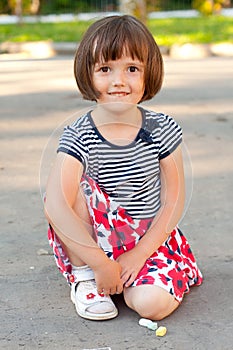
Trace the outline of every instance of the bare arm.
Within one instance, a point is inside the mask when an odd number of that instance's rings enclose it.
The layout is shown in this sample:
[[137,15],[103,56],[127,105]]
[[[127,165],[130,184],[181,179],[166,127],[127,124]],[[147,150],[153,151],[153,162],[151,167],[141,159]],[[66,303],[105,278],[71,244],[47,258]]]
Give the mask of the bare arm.
[[160,161],[161,177],[161,205],[160,209],[152,223],[151,227],[140,242],[139,250],[144,252],[147,258],[156,250],[157,250],[166,239],[170,233],[178,223],[182,215],[184,206],[185,196],[185,186],[182,155],[181,148],[180,145],[172,154]]
[[168,237],[170,233],[178,223],[181,217],[184,207],[185,193],[184,176],[182,154],[180,145],[179,147],[170,155],[160,161],[161,179],[161,205],[160,209],[152,223],[150,228],[144,236],[140,240],[138,244],[131,251],[127,252],[118,258],[118,260],[122,266],[122,275],[123,283],[127,281],[126,286],[129,286],[133,281],[144,264],[147,258],[149,258],[162,244]]
[[61,152],[57,156],[56,160],[49,177],[46,191],[45,214],[48,220],[61,240],[71,252],[73,257],[75,256],[93,269],[96,278],[97,288],[101,293],[103,288],[106,294],[114,294],[116,291],[121,292],[120,269],[120,265],[116,262],[110,260],[98,246],[87,230],[83,221],[74,210],[74,207],[78,192],[80,190],[79,186],[83,170],[80,162],[74,158]]

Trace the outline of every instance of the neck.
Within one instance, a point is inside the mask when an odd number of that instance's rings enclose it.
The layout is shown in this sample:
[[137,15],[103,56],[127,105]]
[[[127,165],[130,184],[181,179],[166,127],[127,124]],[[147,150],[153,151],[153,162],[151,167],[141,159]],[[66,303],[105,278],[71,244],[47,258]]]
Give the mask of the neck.
[[129,123],[137,126],[142,123],[141,122],[141,113],[137,106],[137,105],[132,104],[118,103],[110,103],[106,104],[97,104],[96,108],[93,110],[92,115],[97,125],[104,123]]
[[127,145],[133,141],[134,141],[141,127],[142,123],[142,118],[141,111],[137,107],[137,105],[123,104],[113,104],[99,105],[91,112],[94,123],[98,130],[101,134],[105,140],[117,145]]

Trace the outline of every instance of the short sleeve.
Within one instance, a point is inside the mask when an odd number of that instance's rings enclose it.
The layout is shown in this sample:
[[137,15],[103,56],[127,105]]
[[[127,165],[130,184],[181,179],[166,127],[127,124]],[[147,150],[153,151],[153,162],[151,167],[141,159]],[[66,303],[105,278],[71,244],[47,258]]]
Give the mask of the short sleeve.
[[87,148],[84,142],[80,136],[77,130],[71,126],[66,126],[64,129],[62,136],[60,138],[59,145],[57,151],[58,152],[63,152],[72,156],[79,160],[83,165],[85,168],[86,166],[87,153],[88,154]]
[[182,130],[181,128],[172,117],[165,115],[164,116],[160,122],[160,141],[159,158],[162,159],[166,157],[172,153],[178,146],[182,141]]

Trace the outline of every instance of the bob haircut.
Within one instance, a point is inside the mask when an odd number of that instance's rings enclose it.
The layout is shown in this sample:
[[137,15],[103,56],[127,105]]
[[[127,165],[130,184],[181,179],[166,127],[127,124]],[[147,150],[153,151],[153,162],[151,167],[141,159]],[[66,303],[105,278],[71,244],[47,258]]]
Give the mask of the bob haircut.
[[93,85],[93,73],[95,64],[101,62],[106,62],[110,60],[116,60],[121,58],[123,54],[127,54],[133,59],[137,59],[144,64],[145,73],[144,74],[144,83],[145,89],[144,94],[140,102],[150,99],[156,95],[161,88],[163,80],[163,60],[159,48],[151,34],[144,24],[132,16],[128,15],[121,15],[123,16],[114,15],[99,20],[92,24],[85,33],[81,42],[76,52],[74,62],[74,72],[77,84],[84,99],[96,101],[100,95]]

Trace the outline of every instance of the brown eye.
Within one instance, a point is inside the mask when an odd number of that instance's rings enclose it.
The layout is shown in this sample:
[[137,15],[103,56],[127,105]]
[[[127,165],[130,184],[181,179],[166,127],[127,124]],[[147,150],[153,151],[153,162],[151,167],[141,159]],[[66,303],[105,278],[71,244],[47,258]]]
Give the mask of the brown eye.
[[110,68],[109,70],[109,67],[105,66],[106,67],[101,67],[101,71],[105,73],[109,72]]
[[128,72],[134,72],[138,71],[138,68],[134,66],[130,66],[128,70],[130,71]]

